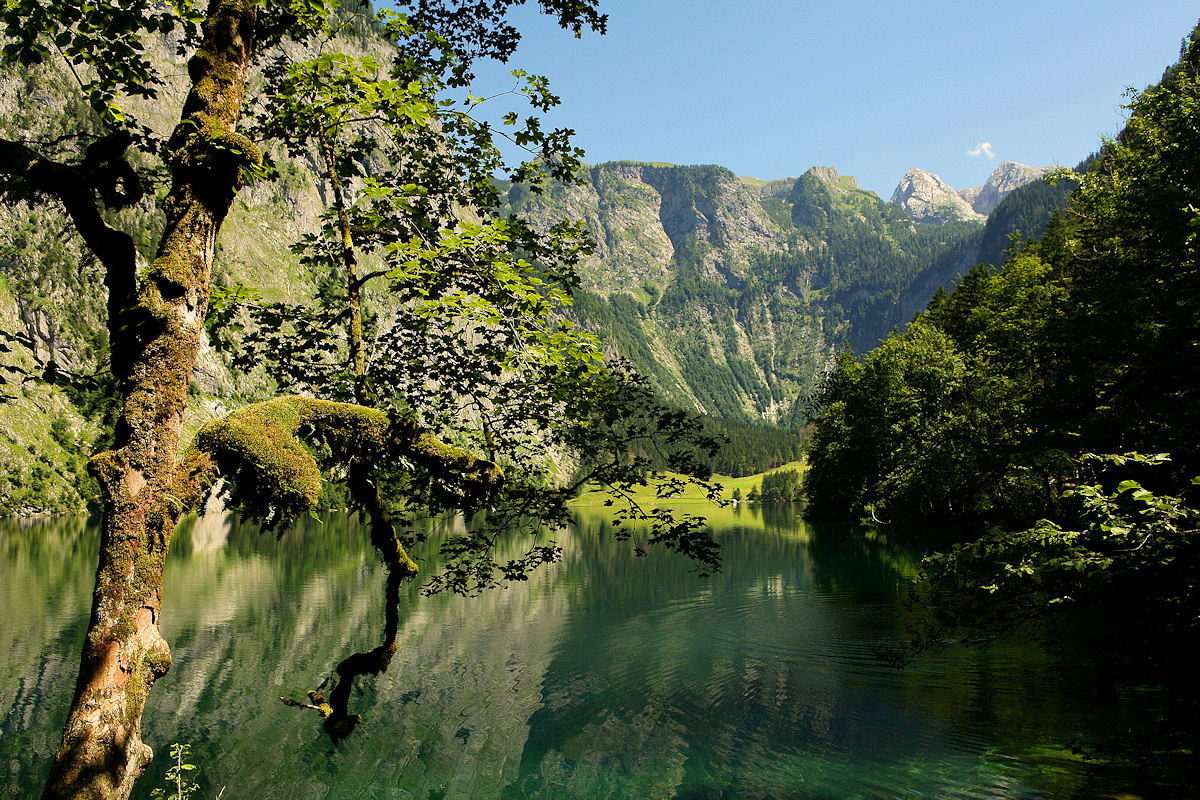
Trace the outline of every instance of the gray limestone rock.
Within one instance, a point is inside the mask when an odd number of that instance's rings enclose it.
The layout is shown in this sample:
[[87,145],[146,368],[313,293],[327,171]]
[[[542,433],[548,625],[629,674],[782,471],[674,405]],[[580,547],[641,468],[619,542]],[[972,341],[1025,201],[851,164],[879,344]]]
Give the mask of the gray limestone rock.
[[983,221],[987,216],[978,212],[951,187],[934,174],[913,167],[906,172],[889,201],[904,208],[917,223],[942,224],[956,220],[968,220]]
[[955,220],[984,220],[1012,190],[1041,178],[1053,167],[1031,167],[1011,161],[1003,161],[983,185],[956,191],[935,174],[914,168],[909,170],[901,180],[890,201],[904,208],[915,221],[930,224],[942,224]]
[[1050,167],[1031,167],[1011,161],[1003,161],[982,186],[960,191],[959,196],[969,203],[974,211],[985,216],[990,214],[1011,191],[1024,185],[1040,179],[1054,168]]

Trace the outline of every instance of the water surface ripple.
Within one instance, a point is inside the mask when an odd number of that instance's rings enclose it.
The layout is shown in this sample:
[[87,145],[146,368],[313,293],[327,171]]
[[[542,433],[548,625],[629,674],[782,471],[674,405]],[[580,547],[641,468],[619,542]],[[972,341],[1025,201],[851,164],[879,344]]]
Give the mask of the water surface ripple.
[[[557,535],[565,558],[528,581],[475,598],[421,597],[412,586],[402,599],[398,651],[387,673],[358,681],[349,702],[364,720],[335,747],[314,713],[285,707],[278,697],[305,698],[347,654],[377,646],[382,634],[383,571],[353,520],[341,516],[304,524],[278,542],[223,516],[187,522],[176,538],[168,568],[163,630],[177,660],[147,705],[143,735],[161,754],[171,742],[190,742],[204,798],[288,798],[533,798],[822,799],[1072,797],[1085,773],[1064,744],[1101,740],[1113,726],[1112,695],[1071,670],[1071,664],[1015,642],[979,650],[952,647],[898,671],[887,657],[901,630],[897,596],[912,574],[920,554],[877,533],[854,528],[805,526],[791,507],[717,511],[714,523],[726,557],[723,572],[703,580],[675,557],[634,558],[627,544],[616,543],[599,512],[580,511],[578,525]],[[38,793],[70,699],[94,572],[96,530],[75,520],[19,526],[0,521],[0,612],[9,624],[0,630],[0,674],[12,691],[0,703],[0,796],[23,797]],[[158,758],[135,796],[147,798],[168,765]],[[438,566],[431,556],[421,567],[427,575]]]

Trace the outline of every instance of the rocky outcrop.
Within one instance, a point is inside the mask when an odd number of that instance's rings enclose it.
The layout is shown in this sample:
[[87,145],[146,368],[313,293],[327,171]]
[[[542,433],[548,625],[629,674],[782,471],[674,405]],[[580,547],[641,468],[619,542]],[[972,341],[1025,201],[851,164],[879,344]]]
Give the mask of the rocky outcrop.
[[673,260],[682,249],[694,245],[690,253],[700,259],[705,276],[721,281],[743,275],[750,253],[782,250],[782,233],[757,200],[757,193],[726,168],[714,166],[678,166],[621,161],[604,163],[587,169],[582,184],[570,186],[555,184],[540,196],[516,186],[508,196],[513,209],[530,220],[548,225],[565,217],[584,220],[598,247],[582,268],[585,285],[597,291],[630,290],[649,284],[660,286],[670,280]]
[[1011,161],[1003,161],[982,186],[962,190],[958,193],[972,208],[976,213],[986,216],[991,214],[1005,197],[1015,189],[1042,178],[1046,174],[1051,171],[1052,167],[1031,167]]
[[19,315],[32,345],[32,354],[39,364],[49,366],[60,371],[70,371],[79,366],[76,349],[71,342],[63,337],[54,317],[44,308],[37,308],[26,306],[18,300]]
[[824,166],[814,166],[809,169],[806,174],[814,176],[828,187],[832,194],[847,194],[853,191],[861,191],[861,188],[853,176],[842,176],[835,168]]
[[951,187],[935,174],[914,167],[906,172],[889,201],[904,208],[915,221],[928,224],[942,224],[957,220],[983,221],[987,216],[978,212]]
[[909,170],[901,180],[891,198],[891,202],[904,208],[915,221],[930,224],[942,224],[956,220],[984,221],[1008,194],[1022,186],[1042,178],[1053,167],[1031,167],[1011,161],[1003,161],[982,186],[956,191],[935,174],[915,168]]
[[579,219],[586,224],[596,245],[596,251],[581,265],[585,286],[602,291],[635,288],[645,283],[658,284],[667,282],[674,246],[661,221],[662,198],[658,191],[641,181],[640,176],[626,171],[595,167],[588,170],[585,182],[573,185],[551,184],[542,195],[534,194],[521,187],[515,187],[510,191],[509,200],[514,210],[527,218],[548,226],[560,219]]

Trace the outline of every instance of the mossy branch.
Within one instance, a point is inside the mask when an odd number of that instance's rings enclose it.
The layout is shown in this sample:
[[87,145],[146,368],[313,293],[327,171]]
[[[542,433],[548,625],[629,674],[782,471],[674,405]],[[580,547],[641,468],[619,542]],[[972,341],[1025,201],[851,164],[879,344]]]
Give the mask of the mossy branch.
[[321,492],[321,471],[316,459],[303,440],[325,444],[334,459],[358,468],[404,459],[430,473],[432,496],[443,505],[470,511],[478,508],[501,487],[503,475],[494,464],[441,442],[409,420],[398,420],[381,411],[358,405],[320,400],[301,396],[287,396],[247,406],[225,417],[201,427],[192,447],[214,459],[219,474],[231,481],[239,506],[269,527],[276,527],[315,507]]

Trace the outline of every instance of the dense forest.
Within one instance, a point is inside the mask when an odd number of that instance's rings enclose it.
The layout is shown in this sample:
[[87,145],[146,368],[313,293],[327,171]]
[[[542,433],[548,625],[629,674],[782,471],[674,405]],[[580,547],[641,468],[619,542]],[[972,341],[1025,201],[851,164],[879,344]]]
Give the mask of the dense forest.
[[1141,674],[1182,677],[1200,639],[1200,554],[1196,487],[1200,473],[1200,222],[1200,45],[1194,32],[1178,64],[1168,70],[1160,83],[1132,97],[1126,128],[1076,173],[1064,171],[1059,180],[1077,186],[1067,208],[1054,218],[1041,238],[1014,246],[1000,267],[976,266],[948,292],[939,292],[915,321],[862,358],[846,350],[819,390],[806,482],[810,516],[867,517],[883,523],[934,522],[944,525],[960,543],[925,561],[926,587],[962,589],[952,594],[931,593],[934,630],[965,628],[999,634],[1031,621],[1067,623],[1073,636],[1090,637],[1119,662],[1136,664]]
[[802,430],[793,431],[766,424],[749,424],[712,417],[703,417],[702,422],[703,428],[713,437],[724,442],[720,450],[706,462],[714,472],[731,477],[740,477],[772,470],[802,458],[806,432]]

